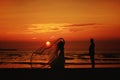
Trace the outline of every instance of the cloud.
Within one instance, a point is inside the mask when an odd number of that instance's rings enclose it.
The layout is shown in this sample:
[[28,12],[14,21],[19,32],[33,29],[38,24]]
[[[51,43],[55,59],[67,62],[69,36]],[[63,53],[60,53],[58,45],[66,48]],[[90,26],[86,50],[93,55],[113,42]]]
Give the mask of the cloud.
[[59,28],[51,28],[51,30],[59,30]]
[[59,26],[63,26],[65,24],[32,24],[26,29],[29,31],[36,33],[41,33],[52,32],[56,32],[61,30],[63,29]]
[[72,32],[86,31],[88,30],[98,28],[95,26],[99,24],[93,23],[89,23],[83,24],[77,23],[79,24],[64,23],[58,23],[60,24],[56,23],[51,23],[53,24],[32,24],[28,27],[28,31],[31,32],[36,33],[40,33],[53,32],[53,33],[56,32],[66,33],[67,31],[67,33]]
[[74,28],[76,29],[69,29],[70,32],[77,32],[81,30]]
[[63,27],[67,29],[68,29],[69,32],[76,32],[85,31],[93,29],[98,28],[97,26],[100,24],[92,23],[80,24],[81,23],[76,23],[74,24],[70,24],[62,26]]
[[88,23],[86,24],[72,24],[64,26],[65,27],[78,27],[89,26],[93,26],[98,24],[94,23]]

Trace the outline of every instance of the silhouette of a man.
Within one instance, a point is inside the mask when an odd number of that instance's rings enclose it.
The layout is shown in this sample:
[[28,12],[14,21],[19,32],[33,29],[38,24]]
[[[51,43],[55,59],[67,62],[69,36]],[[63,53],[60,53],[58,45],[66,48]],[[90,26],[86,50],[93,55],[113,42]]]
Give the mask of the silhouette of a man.
[[92,37],[90,40],[89,52],[91,61],[92,67],[93,68],[95,68],[95,64],[94,66],[95,61],[94,61],[95,49],[94,39]]

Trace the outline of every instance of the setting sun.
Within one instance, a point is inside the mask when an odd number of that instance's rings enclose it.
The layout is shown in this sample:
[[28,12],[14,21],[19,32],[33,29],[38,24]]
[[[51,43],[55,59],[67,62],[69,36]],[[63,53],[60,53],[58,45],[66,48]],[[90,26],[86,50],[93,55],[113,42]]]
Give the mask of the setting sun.
[[50,46],[51,44],[48,40],[46,43],[46,46]]

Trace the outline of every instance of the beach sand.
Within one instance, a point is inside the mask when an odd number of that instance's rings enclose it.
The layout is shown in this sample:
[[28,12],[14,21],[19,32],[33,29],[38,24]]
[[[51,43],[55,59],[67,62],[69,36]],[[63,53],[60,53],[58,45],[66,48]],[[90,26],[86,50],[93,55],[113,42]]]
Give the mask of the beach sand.
[[[5,62],[7,63],[2,63],[0,64],[0,68],[31,68],[31,63],[29,62]],[[91,68],[91,64],[89,63],[73,63],[75,64],[71,63],[72,64],[68,63],[64,65],[66,66],[65,67],[66,69],[70,69],[71,67],[71,69],[80,68]],[[95,66],[95,68],[120,68],[120,64],[116,63],[96,63]],[[48,68],[49,69],[50,68],[49,65],[44,66],[44,64],[47,64],[45,63],[37,63],[39,62],[32,64],[33,68],[40,68],[38,69]]]

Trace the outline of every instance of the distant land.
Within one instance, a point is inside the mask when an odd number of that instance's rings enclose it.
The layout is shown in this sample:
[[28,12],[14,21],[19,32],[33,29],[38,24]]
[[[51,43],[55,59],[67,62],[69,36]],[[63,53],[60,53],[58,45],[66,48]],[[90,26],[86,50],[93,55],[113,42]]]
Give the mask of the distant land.
[[16,51],[18,49],[0,49],[0,51]]

